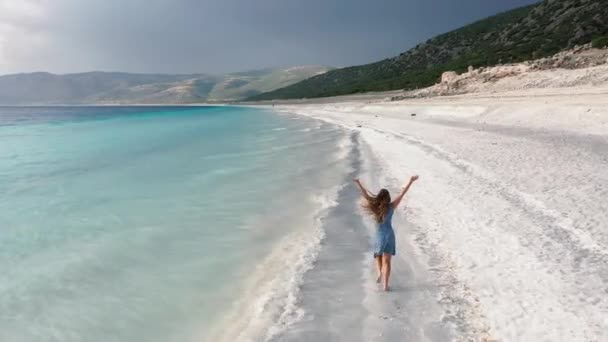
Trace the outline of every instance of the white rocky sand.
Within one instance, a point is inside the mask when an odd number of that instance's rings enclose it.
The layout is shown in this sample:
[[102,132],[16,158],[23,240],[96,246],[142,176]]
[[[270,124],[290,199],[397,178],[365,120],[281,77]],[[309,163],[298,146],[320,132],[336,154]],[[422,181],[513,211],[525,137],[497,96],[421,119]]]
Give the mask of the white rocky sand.
[[445,72],[442,76],[441,82],[433,86],[419,90],[407,91],[393,96],[392,100],[398,100],[406,98],[417,98],[441,95],[449,95],[479,93],[503,93],[507,91],[516,91],[524,89],[558,88],[569,87],[595,87],[608,85],[608,48],[596,49],[587,44],[570,50],[564,51],[550,57],[520,63],[501,65],[476,69],[470,66],[467,73]]
[[[410,174],[419,174],[422,178],[412,189],[404,209],[400,209],[395,218],[398,252],[394,268],[393,293],[381,293],[374,284],[371,257],[364,265],[362,298],[349,299],[352,315],[365,315],[362,340],[445,340],[449,335],[458,340],[539,341],[608,341],[608,86],[601,83],[582,87],[514,90],[391,102],[377,100],[276,106],[275,110],[306,115],[343,126],[357,133],[363,164],[362,180],[375,188],[383,185],[396,193]],[[559,70],[542,72],[561,80],[559,73],[572,74]],[[354,336],[347,327],[340,327],[349,338]],[[584,69],[590,73],[597,77],[594,69]],[[361,311],[352,308],[361,302]]]

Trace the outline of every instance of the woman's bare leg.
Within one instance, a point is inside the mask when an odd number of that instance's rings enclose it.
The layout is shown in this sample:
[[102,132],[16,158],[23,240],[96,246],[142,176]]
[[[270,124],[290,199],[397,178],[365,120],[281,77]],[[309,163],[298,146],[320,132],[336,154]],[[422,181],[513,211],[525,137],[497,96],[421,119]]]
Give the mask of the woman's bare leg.
[[391,269],[391,257],[393,257],[389,254],[383,254],[382,259],[382,265],[383,267],[382,271],[383,281],[383,287],[385,291],[389,291],[389,285],[388,287]]
[[379,256],[375,256],[377,271],[377,277],[376,282],[379,283],[381,282],[382,276],[382,255],[377,255]]

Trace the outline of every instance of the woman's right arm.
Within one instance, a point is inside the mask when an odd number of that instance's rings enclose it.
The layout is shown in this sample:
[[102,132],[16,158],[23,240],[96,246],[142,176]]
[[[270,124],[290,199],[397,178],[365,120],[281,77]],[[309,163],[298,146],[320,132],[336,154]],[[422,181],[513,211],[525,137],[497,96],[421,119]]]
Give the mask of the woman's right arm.
[[362,195],[365,199],[370,200],[372,199],[372,197],[369,192],[369,191],[364,188],[359,179],[354,179],[355,184],[356,184],[360,191]]
[[413,183],[420,178],[416,175],[411,177],[407,185],[403,188],[401,192],[397,197],[391,204],[394,210],[398,205],[399,205],[402,199],[408,191]]

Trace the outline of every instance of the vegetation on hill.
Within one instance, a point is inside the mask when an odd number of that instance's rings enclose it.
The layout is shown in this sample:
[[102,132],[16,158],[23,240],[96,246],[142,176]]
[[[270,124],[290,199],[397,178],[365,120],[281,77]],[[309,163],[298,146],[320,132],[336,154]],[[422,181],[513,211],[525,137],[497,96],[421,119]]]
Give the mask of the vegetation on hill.
[[597,48],[603,48],[608,46],[608,36],[603,36],[597,38],[592,41],[592,47]]
[[[466,70],[471,65],[475,67],[490,66],[505,63],[517,62],[549,56],[565,49],[589,42],[596,38],[608,36],[608,0],[546,0],[540,3],[520,8],[496,15],[461,28],[435,37],[396,57],[366,65],[337,69],[281,89],[251,97],[248,100],[261,100],[322,97],[352,94],[361,92],[412,89],[429,86],[436,83],[442,73],[449,70],[460,72]],[[603,44],[600,38],[596,44]]]

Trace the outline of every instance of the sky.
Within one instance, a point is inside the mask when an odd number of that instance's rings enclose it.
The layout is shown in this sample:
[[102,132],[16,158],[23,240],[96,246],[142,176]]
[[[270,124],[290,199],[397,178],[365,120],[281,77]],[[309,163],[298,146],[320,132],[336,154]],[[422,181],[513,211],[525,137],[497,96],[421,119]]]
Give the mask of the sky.
[[0,74],[41,71],[68,73],[98,70],[149,73],[202,73],[217,74],[263,68],[302,65],[321,65],[339,67],[363,64],[394,56],[429,38],[502,11],[537,2],[537,0],[0,0]]

